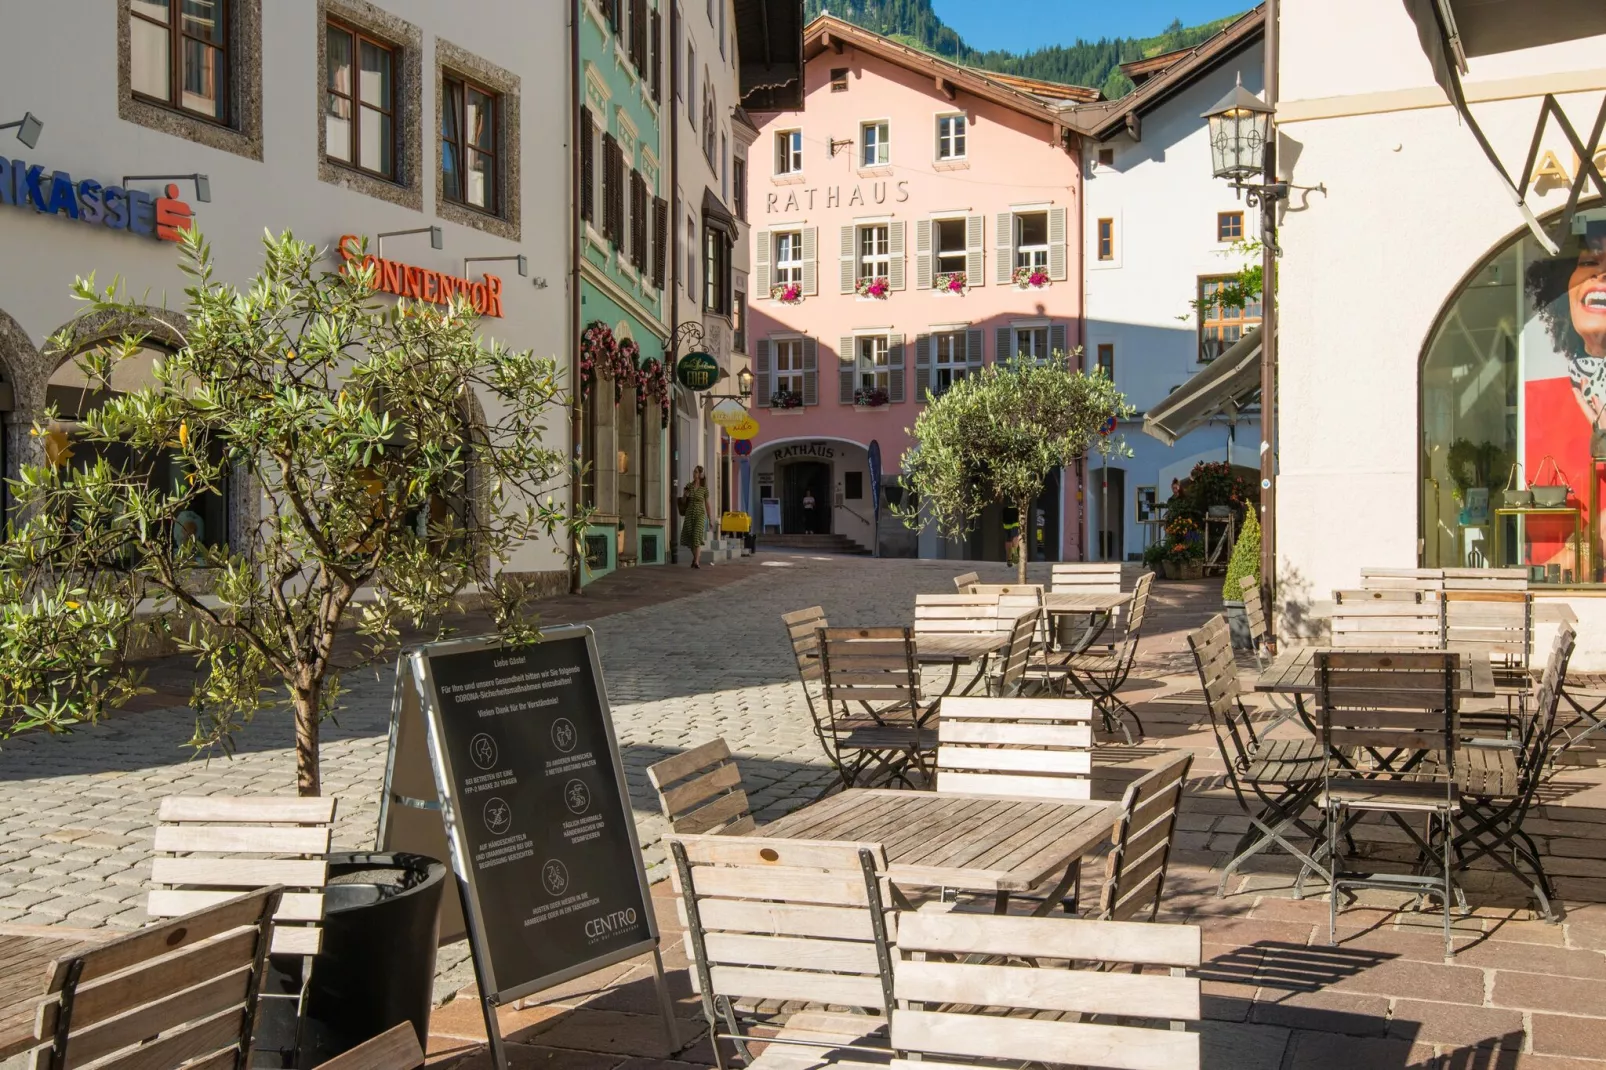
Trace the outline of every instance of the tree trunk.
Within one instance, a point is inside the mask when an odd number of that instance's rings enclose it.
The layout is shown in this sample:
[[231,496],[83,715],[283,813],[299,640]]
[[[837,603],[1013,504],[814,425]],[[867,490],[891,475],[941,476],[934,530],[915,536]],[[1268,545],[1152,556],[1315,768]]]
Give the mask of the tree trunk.
[[319,712],[322,682],[318,680],[292,690],[295,720],[297,789],[301,797],[321,795],[321,781],[319,757]]
[[1032,543],[1031,517],[1033,513],[1030,499],[1019,502],[1017,508],[1018,520],[1017,529],[1020,541],[1017,559],[1017,583],[1024,585],[1027,581],[1027,564]]

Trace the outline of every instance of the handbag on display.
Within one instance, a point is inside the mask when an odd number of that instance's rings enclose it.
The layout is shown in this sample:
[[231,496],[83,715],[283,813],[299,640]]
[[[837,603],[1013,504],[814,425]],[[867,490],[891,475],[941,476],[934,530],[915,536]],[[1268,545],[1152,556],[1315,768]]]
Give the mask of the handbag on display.
[[1502,495],[1502,505],[1506,507],[1523,507],[1531,505],[1533,501],[1532,491],[1527,487],[1518,485],[1524,482],[1522,478],[1522,467],[1520,462],[1515,462],[1511,467],[1507,482]]
[[[1530,489],[1535,505],[1543,507],[1552,508],[1564,506],[1571,489],[1567,484],[1567,480],[1554,457],[1546,454],[1536,469],[1534,480],[1530,484]],[[1547,463],[1553,473],[1554,483],[1541,483]]]

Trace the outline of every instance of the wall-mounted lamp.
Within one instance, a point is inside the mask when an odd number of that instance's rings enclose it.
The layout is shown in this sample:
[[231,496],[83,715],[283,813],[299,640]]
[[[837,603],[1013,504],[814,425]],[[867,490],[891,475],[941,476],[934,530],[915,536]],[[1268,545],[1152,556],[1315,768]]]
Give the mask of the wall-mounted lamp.
[[378,258],[384,259],[383,242],[386,237],[393,237],[427,233],[430,235],[430,243],[433,250],[441,250],[443,246],[443,232],[440,226],[430,226],[390,232],[384,232],[376,235],[376,248]]
[[527,258],[522,254],[514,255],[474,257],[463,258],[463,273],[466,278],[468,276],[468,264],[478,262],[494,262],[517,261],[517,274],[522,277],[527,277]]
[[43,125],[42,121],[30,112],[26,112],[21,120],[0,124],[0,130],[17,128],[17,139],[30,149],[35,148]]
[[195,174],[179,174],[123,176],[122,183],[125,187],[134,182],[141,181],[193,181],[195,188],[197,201],[204,203],[210,203],[211,199],[210,194],[209,177],[205,174],[193,173]]

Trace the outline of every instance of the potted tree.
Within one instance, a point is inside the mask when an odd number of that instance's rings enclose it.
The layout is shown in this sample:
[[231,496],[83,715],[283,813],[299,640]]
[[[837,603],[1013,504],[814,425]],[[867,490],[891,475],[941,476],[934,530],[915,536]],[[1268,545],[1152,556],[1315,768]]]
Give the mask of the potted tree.
[[1261,535],[1256,509],[1246,509],[1245,517],[1234,544],[1223,584],[1223,599],[1224,611],[1235,645],[1242,649],[1248,649],[1252,644],[1245,607],[1242,580],[1246,577],[1254,579],[1258,587],[1260,573]]
[[[1109,435],[1108,419],[1129,416],[1133,410],[1107,377],[1085,375],[1079,369],[1080,349],[1069,357],[1060,351],[1044,362],[1016,357],[958,381],[919,414],[913,432],[915,446],[901,458],[908,500],[893,511],[908,527],[917,529],[932,521],[950,538],[966,534],[988,504],[996,502],[1015,507],[1022,523],[1016,535],[1021,546],[1032,546],[1032,505],[1053,473],[1093,450],[1103,454],[1130,455],[1121,439]],[[1017,581],[1025,583],[1028,554],[1016,554]]]
[[[289,235],[264,237],[264,266],[246,288],[218,280],[205,239],[192,229],[180,241],[181,266],[188,278],[181,315],[153,339],[148,314],[116,284],[99,290],[92,275],[74,284],[83,314],[51,344],[73,354],[97,404],[81,415],[77,437],[92,463],[44,450],[13,485],[21,521],[0,546],[0,652],[32,650],[26,663],[0,670],[0,732],[35,727],[59,730],[94,720],[138,689],[138,673],[125,655],[137,623],[148,618],[195,666],[193,748],[229,752],[236,734],[260,714],[284,709],[294,722],[296,791],[320,794],[319,726],[340,707],[343,673],[394,657],[405,625],[430,636],[446,632],[450,614],[472,602],[488,608],[496,629],[514,643],[538,637],[522,582],[501,570],[514,549],[534,539],[555,538],[568,550],[585,518],[567,515],[548,490],[569,469],[565,452],[547,444],[544,415],[565,405],[555,361],[480,338],[473,308],[460,296],[444,307],[377,296],[373,263],[357,248],[339,272],[320,267],[320,250]],[[202,494],[230,495],[238,520],[232,541],[202,541],[185,516]],[[376,938],[339,953],[360,959],[376,985],[419,983],[388,968],[390,940],[376,927]],[[157,340],[170,350],[152,365],[150,383],[124,393],[111,390],[117,368]],[[369,858],[361,866],[406,870],[391,885],[440,890],[412,864]],[[51,410],[33,431],[48,438],[57,420]],[[433,971],[432,945],[421,981],[427,993]],[[395,894],[378,896],[393,911]]]

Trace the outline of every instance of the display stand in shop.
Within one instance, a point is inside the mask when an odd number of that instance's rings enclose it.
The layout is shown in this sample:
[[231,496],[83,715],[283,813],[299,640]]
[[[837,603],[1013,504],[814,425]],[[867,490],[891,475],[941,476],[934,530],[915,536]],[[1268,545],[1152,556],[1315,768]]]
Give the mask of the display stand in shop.
[[1590,560],[1582,541],[1583,520],[1580,505],[1543,506],[1526,505],[1522,506],[1502,506],[1493,510],[1496,520],[1494,526],[1494,562],[1499,566],[1523,567],[1520,558],[1520,544],[1516,549],[1515,560],[1508,556],[1508,549],[1504,546],[1505,526],[1503,517],[1516,517],[1519,523],[1531,518],[1553,518],[1570,520],[1572,525],[1573,570],[1561,570],[1561,574],[1548,582],[1573,583],[1589,575]]

